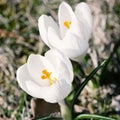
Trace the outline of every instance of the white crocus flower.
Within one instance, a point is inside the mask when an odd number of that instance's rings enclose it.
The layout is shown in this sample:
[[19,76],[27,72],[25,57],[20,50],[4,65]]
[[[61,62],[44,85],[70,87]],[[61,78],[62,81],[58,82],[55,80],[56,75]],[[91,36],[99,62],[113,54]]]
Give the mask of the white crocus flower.
[[62,100],[70,93],[73,79],[73,70],[72,65],[69,59],[60,52],[56,50],[49,50],[44,56],[32,54],[29,57],[26,64],[22,65],[17,71],[17,80],[21,88],[30,95],[37,98],[42,98],[46,100],[47,102],[54,103],[58,102]]
[[89,7],[86,3],[82,2],[78,4],[75,8],[75,9],[74,13],[72,9],[66,2],[62,2],[59,7],[58,13],[58,17],[59,25],[55,22],[51,16],[44,15],[40,16],[39,20],[38,21],[39,30],[41,37],[45,44],[51,48],[59,49],[61,51],[67,56],[72,59],[78,61],[82,60],[81,59],[85,54],[86,53],[89,46],[88,41],[90,37],[92,29],[92,18],[91,11]]

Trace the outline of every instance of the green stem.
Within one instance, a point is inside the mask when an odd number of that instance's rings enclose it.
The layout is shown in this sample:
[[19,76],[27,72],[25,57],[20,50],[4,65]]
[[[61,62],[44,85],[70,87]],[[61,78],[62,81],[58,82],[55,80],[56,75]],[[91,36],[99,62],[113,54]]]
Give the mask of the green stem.
[[74,119],[76,120],[85,119],[92,119],[90,118],[97,120],[115,120],[115,119],[107,117],[105,117],[98,115],[85,114],[83,114],[78,116]]
[[61,113],[62,118],[63,116],[63,120],[72,120],[71,110],[69,108],[66,104],[64,100],[59,102]]

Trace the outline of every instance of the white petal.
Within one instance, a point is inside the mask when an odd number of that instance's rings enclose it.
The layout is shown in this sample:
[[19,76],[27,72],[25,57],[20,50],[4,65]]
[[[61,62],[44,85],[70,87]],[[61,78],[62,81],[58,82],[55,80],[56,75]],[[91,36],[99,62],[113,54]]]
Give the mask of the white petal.
[[[89,46],[88,41],[85,40],[81,37],[71,33],[69,33],[65,36],[64,41],[66,41],[66,46],[69,45],[69,47],[64,47],[64,49],[62,49],[62,52],[66,54],[66,56],[67,54],[69,58],[73,59],[79,57],[80,57],[87,52],[87,50]],[[65,46],[65,42],[63,42],[64,44]]]
[[26,81],[32,80],[32,79],[29,74],[27,69],[27,65],[25,64],[23,65],[19,68],[18,69],[16,74],[17,76],[17,80],[19,85],[23,90],[29,94],[30,94],[28,90],[26,85]]
[[[40,98],[44,98],[44,94],[42,93],[45,93],[47,87],[43,87],[37,86],[39,85],[35,83],[35,82],[30,76],[27,68],[27,64],[25,64],[21,66],[17,71],[17,80],[21,88],[30,95],[34,97]],[[37,91],[39,87],[40,91]]]
[[[55,97],[56,102],[60,101],[66,98],[71,91],[72,87],[73,86],[64,79],[60,79],[54,86],[51,86],[51,91],[52,95],[56,95],[56,99]],[[47,99],[49,98],[46,98],[46,101],[49,101]]]
[[40,87],[39,85],[32,81],[27,81],[26,84],[27,87],[31,96],[38,98],[41,98],[46,99],[46,97],[47,97],[49,101],[47,102],[56,102],[54,101],[55,97],[55,95],[54,97],[51,93],[50,95],[51,91],[50,87]]
[[58,26],[55,22],[51,16],[43,15],[39,17],[38,22],[39,31],[42,39],[45,43],[46,44],[49,46],[49,44],[47,38],[47,32],[49,27],[53,27],[51,28],[55,29],[56,32],[59,33]]
[[[72,65],[70,61],[67,56],[66,56],[61,52],[57,50],[53,49],[51,50],[49,50],[45,55],[46,58],[52,63],[54,68],[55,68],[59,75],[59,76],[63,75],[61,76],[65,76],[67,77],[62,77],[63,80],[63,78],[66,79],[70,79],[68,81],[72,82],[73,80],[73,70]],[[62,75],[61,73],[62,71]]]
[[24,79],[25,80],[24,83],[25,87],[26,85],[27,90],[28,91],[24,90],[25,91],[30,95],[33,97],[45,99],[46,100],[47,98],[47,101],[53,103],[58,102],[56,101],[57,97],[56,99],[56,92],[55,94],[51,92],[54,91],[50,88],[52,87],[41,87],[33,81],[32,80],[28,80]]
[[56,94],[58,93],[53,94],[55,93],[52,93],[53,89],[52,91],[51,87],[42,87],[38,85],[40,84],[36,84],[32,79],[29,74],[27,69],[27,65],[26,64],[22,66],[17,70],[17,80],[21,88],[30,95],[37,98],[41,98],[45,99],[45,97],[48,101],[49,102],[58,102],[55,100],[59,98],[56,98]]
[[78,44],[79,40],[79,38],[77,39],[73,37],[75,36],[71,33],[67,34],[62,40],[58,37],[60,36],[57,36],[56,31],[54,29],[50,28],[48,30],[48,40],[51,46],[51,48],[62,49],[66,49],[70,48],[68,49],[72,48],[70,49],[75,48],[75,49],[79,48]]
[[[51,47],[49,48],[54,48],[55,45],[56,47],[59,46],[60,48],[60,44],[62,40],[60,38],[56,32],[52,27],[49,27],[48,30],[48,41]],[[53,42],[54,40],[54,44]],[[62,47],[62,46],[61,45],[61,47]]]
[[49,87],[41,87],[36,84],[32,81],[28,81],[27,80],[26,85],[30,93],[30,95],[31,95],[38,98],[42,98],[46,100],[48,102],[52,103],[56,103],[61,100],[62,100],[70,93],[71,89],[71,84],[68,84],[65,80],[61,80],[61,81],[56,83]]
[[59,75],[58,79],[62,79],[66,80],[66,82],[70,83],[68,84],[72,83],[73,79],[73,69],[68,68],[68,66],[64,63],[62,61],[59,67],[59,70],[60,68],[58,75],[59,73]]
[[58,53],[57,50],[53,49],[50,50],[45,53],[45,56],[48,61],[49,59],[49,61],[52,65],[54,68],[55,70],[56,68],[57,74],[59,70],[58,67],[59,67],[61,60],[59,51]]
[[80,38],[78,39],[84,39],[85,40],[84,28],[83,24],[79,23],[79,21],[75,18],[71,24],[70,28],[67,32],[66,36],[65,36],[66,38],[67,34],[71,34],[71,33],[76,35]]
[[63,99],[70,93],[71,89],[71,84],[69,84],[64,80],[60,80],[60,82],[58,82],[49,87],[41,87],[33,81],[29,74],[27,69],[27,65],[25,64],[26,65],[22,65],[17,71],[17,80],[21,88],[30,95],[37,98],[42,98],[46,100],[48,102],[54,103],[58,102],[58,101]]
[[76,6],[75,11],[75,13],[80,23],[83,23],[85,28],[84,33],[86,33],[86,36],[88,36],[87,39],[89,39],[92,29],[92,15],[91,11],[89,7],[86,3],[82,2],[83,3],[80,3]]
[[54,68],[53,67],[46,58],[40,55],[37,55],[31,54],[28,59],[27,63],[27,67],[30,75],[36,83],[40,85],[40,86],[44,86],[48,85],[49,87],[49,80],[41,80],[42,71],[45,69],[49,72],[52,72],[53,76],[57,77],[57,75]]
[[71,24],[74,18],[75,20],[75,17],[74,13],[72,9],[66,2],[62,2],[59,7],[58,14],[60,29],[60,30],[62,38],[66,35],[65,34],[68,29],[64,26],[64,22],[67,21],[71,21]]
[[73,60],[79,63],[82,62],[82,61],[84,58],[87,52],[87,48],[86,51],[83,51],[85,52],[80,55],[74,58],[70,58]]
[[[64,54],[70,58],[72,58],[72,59],[80,56],[86,52],[88,48],[89,44],[88,46],[88,41],[87,41],[72,33],[70,33],[68,32],[66,36],[65,36],[63,40],[60,40],[53,29],[52,28],[50,29],[49,27],[48,33],[49,39],[48,39],[50,44],[52,47],[53,48],[58,49],[64,53]],[[55,36],[55,40],[54,38]]]
[[17,80],[21,88],[30,95],[34,97],[40,98],[44,98],[44,97],[46,93],[44,92],[47,90],[45,89],[49,87],[41,87],[37,85],[39,84],[36,84],[34,80],[31,78],[27,69],[27,64],[25,64],[21,66],[17,71]]
[[75,9],[75,13],[78,19],[81,21],[81,19],[83,19],[87,22],[86,25],[87,23],[89,27],[92,28],[92,15],[91,11],[89,7],[86,3],[82,2],[78,4]]

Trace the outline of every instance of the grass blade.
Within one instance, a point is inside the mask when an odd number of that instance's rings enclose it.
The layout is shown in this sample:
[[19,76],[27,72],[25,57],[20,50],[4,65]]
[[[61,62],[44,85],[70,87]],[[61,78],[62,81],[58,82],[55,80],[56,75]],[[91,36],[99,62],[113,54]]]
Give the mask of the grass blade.
[[115,119],[107,117],[105,117],[98,115],[84,114],[78,116],[74,119],[77,120],[83,119],[81,120],[86,119],[99,120],[115,120]]

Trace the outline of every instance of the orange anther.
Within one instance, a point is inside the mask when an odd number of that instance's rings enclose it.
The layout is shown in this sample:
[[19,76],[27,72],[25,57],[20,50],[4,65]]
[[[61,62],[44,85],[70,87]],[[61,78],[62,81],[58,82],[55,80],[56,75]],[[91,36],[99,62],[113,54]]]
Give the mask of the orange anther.
[[48,72],[45,68],[43,71],[42,69],[42,74],[44,75],[41,75],[41,79],[44,79],[42,80],[47,79],[48,79],[51,86],[53,83],[53,82],[57,80],[56,78],[54,79],[51,78],[51,76],[52,72]]
[[71,22],[72,21],[66,21],[65,20],[64,25],[68,30],[70,28]]

